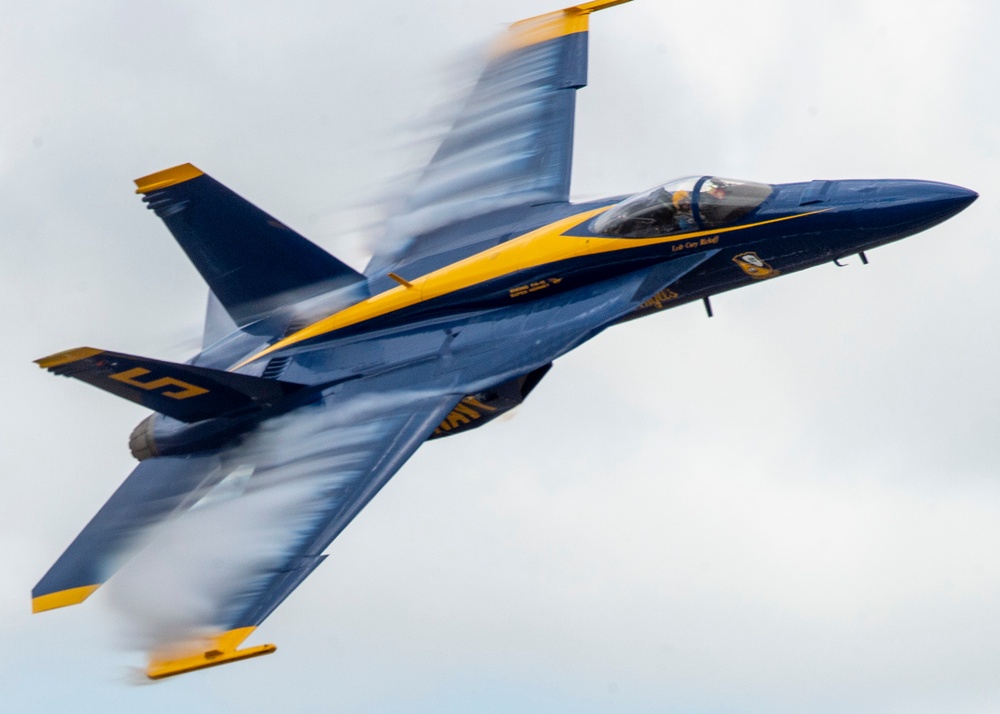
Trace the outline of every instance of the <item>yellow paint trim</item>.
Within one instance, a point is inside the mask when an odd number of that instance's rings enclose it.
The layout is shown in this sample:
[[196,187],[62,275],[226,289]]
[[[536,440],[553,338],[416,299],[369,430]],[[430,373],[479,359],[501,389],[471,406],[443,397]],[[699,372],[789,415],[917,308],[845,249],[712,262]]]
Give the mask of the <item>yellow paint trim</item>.
[[410,282],[393,272],[388,272],[387,276],[406,288],[411,288],[414,286]]
[[68,589],[34,597],[32,601],[32,612],[37,613],[54,609],[80,604],[98,589],[100,585],[96,584]]
[[182,391],[160,391],[162,396],[174,399],[181,400],[209,393],[208,389],[188,383],[173,377],[165,377],[146,382],[140,382],[135,378],[151,374],[150,370],[138,367],[121,372],[108,375],[109,378],[146,391],[154,391],[161,390],[166,387],[178,387]]
[[557,11],[526,19],[513,23],[506,34],[499,41],[495,54],[501,55],[563,36],[581,32],[587,32],[589,28],[589,15],[594,12],[627,2],[631,0],[594,0]]
[[565,233],[610,208],[610,206],[575,214],[412,280],[411,287],[396,287],[367,299],[308,326],[238,363],[231,369],[237,369],[288,346],[466,288],[522,270],[577,257],[679,242],[772,224],[816,214],[831,209],[824,209],[738,226],[642,239],[633,239],[569,236]]
[[42,368],[46,369],[86,359],[96,355],[101,354],[103,350],[87,347],[81,347],[60,352],[34,361],[37,364]]
[[593,1],[583,3],[576,6],[573,9],[580,12],[591,13],[629,2],[632,0],[591,0]]
[[201,170],[189,163],[180,165],[139,178],[134,181],[137,187],[136,193],[143,194],[187,181],[203,175]]
[[223,632],[196,643],[190,643],[182,648],[153,654],[145,674],[151,679],[159,679],[184,673],[272,653],[276,651],[276,645],[266,644],[247,648],[240,650],[236,648],[257,628],[253,627],[245,627]]

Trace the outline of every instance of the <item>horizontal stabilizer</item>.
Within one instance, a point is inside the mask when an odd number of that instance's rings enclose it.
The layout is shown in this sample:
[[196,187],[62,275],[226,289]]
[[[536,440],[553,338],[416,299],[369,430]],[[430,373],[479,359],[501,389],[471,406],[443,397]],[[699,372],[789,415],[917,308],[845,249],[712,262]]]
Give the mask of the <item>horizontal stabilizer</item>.
[[280,306],[363,281],[365,277],[189,163],[136,179],[137,191],[148,205],[164,222],[219,300],[239,326],[247,324]]
[[100,350],[82,346],[35,361],[38,365],[56,374],[75,378],[180,421],[194,422],[252,408],[266,407],[301,389],[303,385],[237,374],[206,368],[168,362]]

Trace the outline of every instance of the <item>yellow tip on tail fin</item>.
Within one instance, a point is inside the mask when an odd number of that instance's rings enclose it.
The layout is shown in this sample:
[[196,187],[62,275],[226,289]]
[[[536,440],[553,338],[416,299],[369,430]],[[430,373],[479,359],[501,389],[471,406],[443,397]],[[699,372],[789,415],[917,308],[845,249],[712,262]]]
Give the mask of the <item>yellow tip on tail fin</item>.
[[189,163],[180,165],[139,178],[134,181],[137,187],[136,193],[143,194],[188,181],[204,174],[201,170]]

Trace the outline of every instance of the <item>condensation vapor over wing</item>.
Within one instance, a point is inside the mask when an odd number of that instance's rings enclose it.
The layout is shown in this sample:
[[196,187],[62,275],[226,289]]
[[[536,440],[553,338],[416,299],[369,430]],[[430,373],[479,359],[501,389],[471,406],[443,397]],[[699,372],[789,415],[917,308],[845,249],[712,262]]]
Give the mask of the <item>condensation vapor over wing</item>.
[[[220,632],[251,631],[323,560],[322,550],[379,488],[393,470],[385,457],[392,444],[405,443],[413,422],[411,408],[419,412],[442,400],[440,396],[413,393],[393,395],[393,414],[386,414],[385,397],[360,395],[338,399],[334,408],[326,401],[265,422],[242,443],[226,448],[221,455],[222,479],[189,510],[154,530],[144,547],[108,585],[109,598],[126,617],[128,646],[151,650],[155,659],[199,650],[199,644]],[[431,407],[428,427],[419,426],[418,446],[455,400],[448,397],[440,407]]]
[[483,72],[442,143],[406,199],[399,214],[389,220],[386,235],[367,270],[369,274],[385,268],[404,255],[412,257],[419,249],[419,236],[441,227],[503,209],[567,201],[569,196],[576,90],[586,86],[589,13],[626,0],[588,3],[515,23],[490,47]]

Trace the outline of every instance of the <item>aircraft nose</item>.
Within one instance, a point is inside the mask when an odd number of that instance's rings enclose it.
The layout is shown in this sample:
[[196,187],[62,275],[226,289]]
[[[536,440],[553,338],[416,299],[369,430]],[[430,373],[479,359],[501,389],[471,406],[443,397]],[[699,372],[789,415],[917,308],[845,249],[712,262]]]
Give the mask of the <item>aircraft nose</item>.
[[978,198],[978,193],[965,188],[940,182],[906,180],[883,180],[859,186],[844,185],[840,197],[847,205],[854,204],[852,212],[858,228],[872,234],[873,238],[891,240],[913,234],[945,221],[963,210]]
[[947,213],[948,217],[953,216],[965,208],[978,198],[978,194],[974,191],[958,186],[944,183],[925,181],[897,181],[888,187],[890,193],[898,194],[897,200],[905,203],[923,207],[928,210]]

